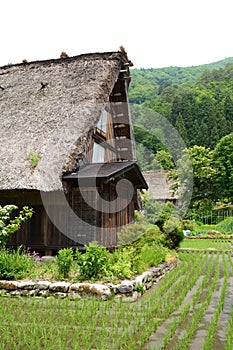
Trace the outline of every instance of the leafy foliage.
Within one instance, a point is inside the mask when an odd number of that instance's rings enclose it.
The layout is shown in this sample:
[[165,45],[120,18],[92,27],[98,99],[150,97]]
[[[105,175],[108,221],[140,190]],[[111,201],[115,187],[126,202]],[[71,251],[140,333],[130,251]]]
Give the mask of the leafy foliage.
[[166,231],[166,237],[165,244],[169,249],[173,249],[179,247],[180,244],[183,239],[184,239],[183,228],[182,222],[176,217],[170,217],[169,220],[165,221],[163,225],[163,229],[165,233]]
[[[129,92],[130,102],[134,104],[131,109],[133,123],[136,131],[135,134],[136,141],[146,147],[155,156],[158,151],[166,148],[158,140],[158,119],[155,115],[155,112],[167,118],[177,130],[189,149],[195,145],[202,146],[206,148],[214,149],[220,139],[233,131],[233,102],[232,98],[233,90],[233,58],[207,65],[183,68],[175,67],[171,67],[160,69],[136,69],[131,71],[132,79]],[[142,168],[150,164],[150,160],[146,157],[139,157]]]
[[168,252],[168,250],[164,247],[162,245],[156,244],[151,245],[147,244],[143,246],[141,253],[141,259],[145,265],[146,266],[152,267],[154,266],[158,266],[161,262],[166,260],[166,256]]
[[31,218],[33,214],[33,209],[30,208],[26,206],[25,205],[16,217],[12,218],[13,211],[17,210],[19,208],[15,205],[5,205],[4,207],[0,206],[0,244],[1,246],[5,246],[8,240],[10,235],[18,231],[22,223]]
[[99,277],[99,276],[107,274],[109,263],[109,254],[106,248],[101,246],[99,246],[97,242],[93,241],[87,246],[85,246],[86,250],[87,251],[83,254],[82,254],[78,251],[76,252],[77,262],[80,268],[80,273],[84,279],[95,278]]
[[233,233],[233,217],[230,217],[222,221],[216,225],[216,230],[217,230],[223,233]]
[[67,278],[69,274],[73,260],[73,250],[70,248],[66,248],[59,250],[56,260],[57,265],[58,269],[59,275],[61,278]]
[[172,171],[169,175],[170,178],[174,180],[180,179],[180,183],[176,182],[176,190],[184,181],[183,176],[186,176],[189,171],[193,171],[193,190],[190,209],[196,211],[195,215],[204,210],[212,210],[217,200],[218,201],[222,201],[226,204],[231,203],[233,199],[233,160],[232,156],[233,152],[233,132],[221,139],[213,151],[202,146],[195,146],[187,149],[192,163],[192,168],[187,166],[187,153],[178,161],[179,168]]
[[32,168],[36,168],[36,166],[37,166],[40,159],[40,155],[38,153],[34,152],[31,151],[28,155],[28,159],[30,160],[31,166]]
[[162,169],[166,170],[170,170],[174,168],[174,163],[173,159],[171,155],[168,151],[162,150],[158,151],[157,151],[155,159],[159,165],[159,168]]
[[216,189],[219,195],[219,198],[223,199],[227,198],[231,203],[233,200],[233,133],[232,133],[224,137],[223,137],[217,145],[213,153],[213,166],[215,170],[214,179]]
[[111,266],[110,270],[113,275],[119,278],[128,278],[128,279],[132,277],[134,273],[132,267],[132,249],[124,248],[121,249],[113,253],[111,257]]
[[27,255],[26,251],[24,251],[20,246],[16,251],[3,248],[0,249],[0,279],[12,280],[16,279],[20,279],[25,277],[29,274],[33,267],[33,259]]

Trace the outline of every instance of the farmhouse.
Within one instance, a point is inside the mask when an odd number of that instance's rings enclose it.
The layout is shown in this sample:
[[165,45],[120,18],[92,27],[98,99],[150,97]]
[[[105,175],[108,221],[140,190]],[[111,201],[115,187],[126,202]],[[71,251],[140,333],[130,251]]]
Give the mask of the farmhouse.
[[134,214],[138,201],[138,190],[147,188],[146,182],[136,162],[134,140],[127,95],[130,78],[129,67],[131,63],[124,51],[116,52],[88,54],[51,60],[41,61],[4,66],[0,68],[0,205],[15,204],[21,207],[26,205],[34,208],[34,214],[31,220],[23,225],[22,229],[11,237],[10,245],[16,246],[22,244],[44,254],[52,254],[64,247],[81,247],[94,239],[100,244],[110,248],[117,245],[117,233],[123,225],[133,222]]
[[168,172],[169,171],[163,170],[150,170],[152,171],[147,171],[143,172],[143,175],[148,185],[149,191],[152,197],[158,201],[163,202],[168,202],[168,201],[173,203],[176,204],[179,199],[177,193],[173,193],[175,192],[171,189],[171,186],[175,183],[167,178]]

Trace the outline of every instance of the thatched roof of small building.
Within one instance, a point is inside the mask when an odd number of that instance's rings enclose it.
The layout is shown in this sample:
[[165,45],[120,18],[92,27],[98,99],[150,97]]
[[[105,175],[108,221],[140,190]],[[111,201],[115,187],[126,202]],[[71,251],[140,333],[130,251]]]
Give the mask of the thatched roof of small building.
[[[121,52],[88,54],[79,56],[11,65],[0,67],[0,190],[15,189],[33,189],[45,191],[53,191],[62,189],[61,174],[73,171],[77,156],[84,151],[89,137],[90,129],[97,123],[101,110],[105,105],[116,82],[123,64],[127,62],[127,57]],[[34,167],[30,158],[34,158],[37,163]]]
[[148,185],[149,191],[154,199],[162,201],[173,201],[177,199],[178,199],[177,195],[172,192],[174,191],[170,188],[173,183],[173,182],[168,180],[167,177],[167,173],[169,172],[162,170],[155,170],[151,171],[147,171],[143,172],[143,175]]

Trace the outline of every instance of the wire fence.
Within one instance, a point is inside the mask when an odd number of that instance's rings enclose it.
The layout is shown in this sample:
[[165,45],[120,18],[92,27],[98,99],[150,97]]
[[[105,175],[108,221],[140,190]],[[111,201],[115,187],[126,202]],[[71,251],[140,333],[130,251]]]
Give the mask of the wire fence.
[[233,210],[231,209],[229,210],[221,210],[215,211],[217,210],[209,211],[203,211],[203,212],[198,214],[196,219],[199,221],[203,222],[203,224],[217,224],[225,219],[229,217],[233,217]]

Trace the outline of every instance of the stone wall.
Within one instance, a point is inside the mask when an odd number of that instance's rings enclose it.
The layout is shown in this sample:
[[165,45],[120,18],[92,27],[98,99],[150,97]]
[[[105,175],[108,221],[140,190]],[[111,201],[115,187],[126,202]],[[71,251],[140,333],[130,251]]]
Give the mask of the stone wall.
[[86,297],[95,297],[103,300],[107,300],[113,297],[117,301],[121,299],[124,302],[131,302],[135,301],[147,290],[152,287],[152,285],[156,283],[167,273],[177,265],[175,264],[169,264],[165,263],[160,266],[149,270],[138,276],[133,280],[126,280],[117,285],[109,284],[85,283],[73,283],[62,281],[58,282],[40,281],[35,282],[29,281],[24,281],[20,282],[16,281],[8,281],[0,280],[0,296],[11,297],[23,296],[48,297],[64,298],[68,297],[72,300],[79,299]]

